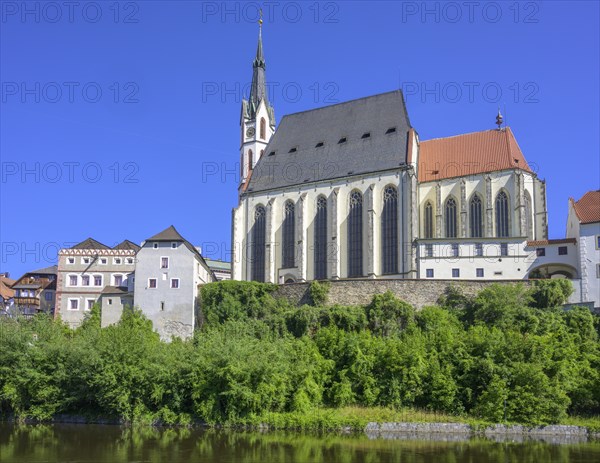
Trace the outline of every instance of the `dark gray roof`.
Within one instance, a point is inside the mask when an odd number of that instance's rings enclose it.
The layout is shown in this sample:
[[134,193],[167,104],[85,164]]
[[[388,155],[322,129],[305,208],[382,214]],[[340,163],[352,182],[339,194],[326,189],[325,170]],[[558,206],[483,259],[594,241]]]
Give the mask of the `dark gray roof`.
[[57,264],[53,266],[47,267],[28,272],[25,274],[57,274]]
[[142,248],[136,244],[128,240],[125,240],[119,244],[112,249],[119,250],[132,250],[136,252],[137,252]]
[[127,287],[117,286],[107,286],[102,290],[101,294],[115,294],[119,295],[128,294],[129,292]]
[[90,237],[83,241],[70,248],[73,249],[89,249],[94,250],[105,249],[109,249],[111,248],[107,246]]
[[[408,133],[411,128],[402,92],[398,90],[372,96],[330,106],[284,116],[255,168],[246,191],[250,194],[254,192],[281,188],[310,182],[328,180],[359,174],[376,172],[397,168],[406,162]],[[339,143],[345,137],[345,142]]]

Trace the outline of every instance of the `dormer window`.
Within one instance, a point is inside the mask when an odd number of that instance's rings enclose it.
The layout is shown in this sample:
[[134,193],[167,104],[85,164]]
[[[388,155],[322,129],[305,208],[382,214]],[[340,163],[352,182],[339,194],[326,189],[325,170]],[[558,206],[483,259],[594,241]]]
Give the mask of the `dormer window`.
[[391,127],[393,128],[389,128],[386,132],[386,134],[391,134],[396,132],[396,127]]
[[176,242],[172,242],[171,244],[171,248],[174,249],[178,248],[177,247],[177,243]]
[[271,151],[269,154],[269,156],[274,156],[275,155],[275,151]]
[[153,242],[153,247],[154,249],[158,249],[158,247],[159,247],[157,242],[155,242],[154,244]]
[[361,139],[365,139],[370,138],[371,135],[370,132],[368,132],[364,133],[361,137]]
[[290,149],[289,152],[289,153],[293,153],[297,152],[297,147],[294,147]]
[[324,142],[320,142],[316,144],[315,148],[319,148],[324,146]]
[[346,137],[342,137],[338,142],[338,144],[341,144],[346,143],[347,139]]

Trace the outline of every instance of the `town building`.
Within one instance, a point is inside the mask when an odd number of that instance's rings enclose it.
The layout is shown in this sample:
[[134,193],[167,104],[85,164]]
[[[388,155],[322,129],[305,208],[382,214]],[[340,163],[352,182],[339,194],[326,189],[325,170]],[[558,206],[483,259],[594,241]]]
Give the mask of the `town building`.
[[12,286],[15,282],[15,280],[9,278],[9,274],[6,272],[0,274],[0,314],[7,314],[7,310],[14,305],[14,300],[15,290],[12,289]]
[[170,227],[144,241],[137,255],[135,287],[135,306],[141,309],[145,316],[152,321],[154,328],[160,335],[163,340],[169,340],[173,337],[190,338],[200,319],[199,292],[201,285],[217,280],[198,249],[180,235],[174,227]]
[[[133,304],[133,296],[135,264],[136,255],[140,247],[131,241],[126,240],[112,248],[99,242],[92,238],[89,238],[70,248],[60,250],[58,256],[58,271],[56,305],[55,317],[59,317],[71,327],[78,327],[95,304],[107,305],[107,314],[118,313],[117,322],[124,307]],[[112,291],[118,291],[119,297],[109,297]]]
[[231,262],[226,262],[224,261],[205,258],[205,260],[209,268],[213,273],[217,281],[226,280],[231,280]]
[[34,315],[39,313],[54,314],[55,310],[57,270],[56,265],[24,273],[12,286],[14,292],[14,308],[17,314],[28,316]]

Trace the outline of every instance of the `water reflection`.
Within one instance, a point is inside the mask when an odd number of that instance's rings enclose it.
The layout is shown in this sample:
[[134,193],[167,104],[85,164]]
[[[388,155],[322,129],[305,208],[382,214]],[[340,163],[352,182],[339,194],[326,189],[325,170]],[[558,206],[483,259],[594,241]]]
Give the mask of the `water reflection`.
[[557,445],[539,441],[511,442],[496,442],[487,439],[457,440],[424,440],[422,436],[404,436],[400,439],[373,438],[363,434],[353,435],[243,432],[178,428],[174,429],[160,429],[147,427],[127,428],[97,425],[52,425],[14,426],[0,423],[0,462],[5,463],[57,462],[106,463],[143,462],[264,463],[386,463],[391,462],[414,463],[439,463],[572,462],[583,463],[600,461],[600,442]]

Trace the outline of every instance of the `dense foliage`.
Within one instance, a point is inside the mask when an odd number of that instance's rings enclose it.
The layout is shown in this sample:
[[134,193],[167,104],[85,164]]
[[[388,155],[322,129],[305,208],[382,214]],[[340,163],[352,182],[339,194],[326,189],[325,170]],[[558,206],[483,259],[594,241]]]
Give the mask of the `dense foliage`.
[[570,414],[600,414],[600,344],[594,318],[588,309],[576,308],[566,311],[559,307],[572,291],[561,281],[539,281],[533,289],[520,285],[492,285],[474,297],[466,297],[458,287],[450,287],[437,306],[418,311],[390,293],[376,296],[368,306],[322,306],[327,296],[327,286],[311,288],[312,305],[297,307],[273,297],[275,286],[256,283],[224,282],[205,285],[202,290],[203,321],[193,340],[163,343],[139,310],[127,310],[118,324],[101,330],[98,308],[94,308],[85,324],[72,331],[59,322],[42,316],[27,320],[0,320],[0,410],[2,414],[46,420],[58,414],[70,414],[111,417],[127,421],[158,421],[170,424],[200,420],[210,423],[251,423],[268,413],[310,414],[327,407],[368,407],[413,408],[455,415],[476,417],[493,422],[549,423],[562,421]]

